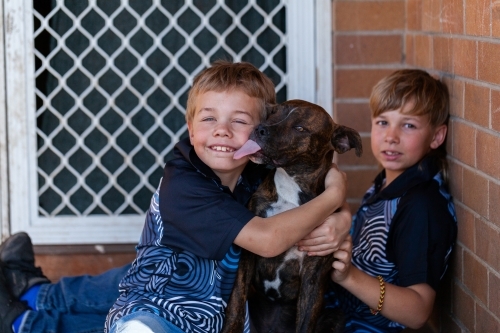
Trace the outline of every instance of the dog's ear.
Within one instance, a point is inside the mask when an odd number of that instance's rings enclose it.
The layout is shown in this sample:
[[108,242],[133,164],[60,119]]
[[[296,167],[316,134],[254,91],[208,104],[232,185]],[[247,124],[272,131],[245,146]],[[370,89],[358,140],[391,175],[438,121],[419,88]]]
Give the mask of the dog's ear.
[[363,150],[361,138],[358,132],[351,128],[344,126],[338,124],[334,131],[332,139],[332,144],[336,152],[342,154],[354,148],[356,156],[361,156]]

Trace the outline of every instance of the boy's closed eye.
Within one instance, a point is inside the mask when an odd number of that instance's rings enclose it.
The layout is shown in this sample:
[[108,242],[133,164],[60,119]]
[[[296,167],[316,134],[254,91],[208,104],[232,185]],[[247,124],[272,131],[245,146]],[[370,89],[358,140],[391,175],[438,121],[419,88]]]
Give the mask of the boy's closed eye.
[[234,119],[233,122],[239,124],[243,124],[245,125],[250,123],[246,120],[240,119]]

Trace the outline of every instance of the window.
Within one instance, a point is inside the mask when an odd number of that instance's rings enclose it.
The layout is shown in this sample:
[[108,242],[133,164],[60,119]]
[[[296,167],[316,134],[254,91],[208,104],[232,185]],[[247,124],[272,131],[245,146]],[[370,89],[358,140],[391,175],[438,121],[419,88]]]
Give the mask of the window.
[[159,182],[164,162],[169,159],[173,147],[179,139],[187,135],[184,112],[188,91],[194,76],[217,59],[252,62],[271,78],[276,86],[278,100],[301,98],[321,103],[321,99],[331,102],[327,94],[331,86],[327,77],[317,85],[317,67],[323,65],[329,71],[329,48],[318,42],[320,30],[329,38],[330,34],[328,0],[312,2],[277,0],[162,1],[76,0],[28,1],[4,0],[4,10],[9,13],[14,26],[7,29],[5,36],[8,143],[9,197],[10,226],[13,232],[20,230],[28,231],[36,244],[111,243],[137,242],[150,199]]

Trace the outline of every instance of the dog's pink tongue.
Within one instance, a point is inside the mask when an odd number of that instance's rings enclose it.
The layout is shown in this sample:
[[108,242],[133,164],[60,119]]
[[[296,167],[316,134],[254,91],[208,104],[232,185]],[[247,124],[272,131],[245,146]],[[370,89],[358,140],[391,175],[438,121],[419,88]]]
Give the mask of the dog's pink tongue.
[[233,159],[239,159],[245,156],[250,155],[260,150],[261,148],[256,142],[252,140],[248,140],[241,148],[237,150],[233,156]]

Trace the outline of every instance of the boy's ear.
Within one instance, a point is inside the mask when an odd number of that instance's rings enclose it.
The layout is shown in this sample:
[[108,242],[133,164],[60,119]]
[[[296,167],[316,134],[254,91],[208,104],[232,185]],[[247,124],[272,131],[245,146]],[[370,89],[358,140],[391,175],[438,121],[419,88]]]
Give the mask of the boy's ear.
[[447,132],[447,125],[444,124],[439,126],[434,130],[434,134],[433,139],[430,144],[430,148],[433,149],[437,149],[445,140]]

